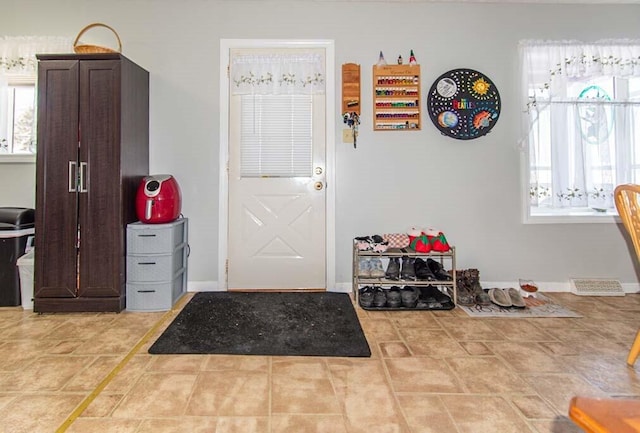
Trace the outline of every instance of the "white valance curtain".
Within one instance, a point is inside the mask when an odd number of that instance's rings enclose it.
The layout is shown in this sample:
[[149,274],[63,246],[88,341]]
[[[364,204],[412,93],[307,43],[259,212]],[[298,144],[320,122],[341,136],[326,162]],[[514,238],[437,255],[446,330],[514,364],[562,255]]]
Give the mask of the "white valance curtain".
[[[574,41],[521,41],[520,46],[523,85],[523,127],[526,134],[522,146],[529,154],[531,205],[554,207],[585,207],[613,209],[612,190],[618,182],[629,181],[629,167],[624,168],[625,149],[634,148],[638,134],[633,132],[635,122],[640,121],[640,100],[626,92],[607,94],[598,86],[589,86],[588,82],[602,77],[617,78],[640,77],[640,41],[636,40],[585,42]],[[581,91],[576,94],[570,93],[572,87]]]
[[6,36],[0,38],[0,73],[31,74],[35,74],[37,67],[36,54],[55,53],[73,53],[73,38],[69,37],[27,36],[18,36],[16,37]]
[[541,41],[529,40],[520,42],[521,54],[523,58],[523,71],[525,82],[529,84],[528,89],[534,89],[535,93],[526,95],[528,111],[535,106],[539,98],[550,99],[561,97],[567,81],[573,79],[587,79],[601,76],[618,77],[640,77],[640,40],[604,41],[588,44],[577,41]]
[[257,53],[235,54],[231,60],[230,74],[232,95],[245,95],[249,94],[272,95],[282,94],[287,95],[298,95],[325,94],[325,73],[324,56],[320,53],[305,51],[290,53]]

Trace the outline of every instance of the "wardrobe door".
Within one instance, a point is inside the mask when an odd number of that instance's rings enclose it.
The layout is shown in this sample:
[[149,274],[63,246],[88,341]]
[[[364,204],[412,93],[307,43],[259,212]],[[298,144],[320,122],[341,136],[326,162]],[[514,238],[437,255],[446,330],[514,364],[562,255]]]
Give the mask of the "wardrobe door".
[[59,297],[76,297],[77,241],[77,218],[78,212],[76,186],[78,142],[78,92],[79,62],[71,60],[40,61],[38,72],[37,160],[36,189],[35,285],[36,311],[38,298]]
[[80,163],[79,221],[80,231],[79,268],[79,297],[114,297],[121,296],[124,285],[124,273],[120,268],[124,254],[122,214],[120,195],[121,188],[120,165],[120,74],[121,64],[120,60],[82,60],[80,64]]

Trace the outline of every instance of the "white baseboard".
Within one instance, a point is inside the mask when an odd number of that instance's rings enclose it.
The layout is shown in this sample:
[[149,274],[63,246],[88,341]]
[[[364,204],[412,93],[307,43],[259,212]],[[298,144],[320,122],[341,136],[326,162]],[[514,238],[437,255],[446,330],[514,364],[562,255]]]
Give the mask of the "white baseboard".
[[329,292],[348,293],[352,293],[352,283],[336,283],[335,288],[331,289],[330,287],[328,290]]
[[[539,291],[544,292],[567,292],[571,293],[571,285],[569,281],[563,282],[541,282],[535,281],[535,283],[538,287]],[[487,282],[481,281],[481,286],[486,289],[495,287],[500,288],[518,287],[519,283],[517,282]],[[636,283],[623,283],[621,285],[625,293],[638,293],[640,290],[640,284]]]
[[220,288],[217,281],[187,281],[187,292],[206,292],[225,291]]
[[[226,291],[219,286],[217,281],[188,281],[187,288],[187,292],[207,292]],[[540,282],[536,281],[537,286],[541,292],[571,292],[570,282]],[[505,282],[481,281],[481,286],[486,289],[495,287],[500,288],[518,287],[518,282],[509,281]],[[329,292],[348,293],[352,293],[352,282],[343,282],[341,283],[336,283],[335,287],[327,289]],[[621,283],[625,293],[640,293],[640,283]]]
[[[187,292],[208,292],[227,291],[221,288],[217,281],[188,281],[187,286]],[[327,291],[331,292],[346,293],[351,293],[351,283],[338,283],[335,288],[331,289],[330,287]]]
[[[535,281],[535,283],[538,287],[539,291],[544,292],[571,292],[571,286],[569,281],[563,282],[541,282]],[[511,281],[504,282],[481,281],[481,285],[484,289],[493,288],[501,288],[518,287],[519,283]],[[625,293],[636,293],[640,292],[640,283],[621,283],[622,286]],[[336,291],[350,293],[352,292],[352,283],[336,283]]]

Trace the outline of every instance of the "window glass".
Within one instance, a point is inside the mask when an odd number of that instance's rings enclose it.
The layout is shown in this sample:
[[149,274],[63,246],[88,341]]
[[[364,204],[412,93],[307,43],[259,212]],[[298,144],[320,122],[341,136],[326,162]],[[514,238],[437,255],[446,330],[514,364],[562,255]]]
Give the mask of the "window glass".
[[[0,40],[0,162],[31,162],[36,149],[36,106],[35,85],[37,74],[37,54],[58,53],[66,53],[73,52],[74,38],[66,36],[62,37],[54,36],[2,36]],[[19,154],[19,158],[12,157]]]
[[35,130],[35,89],[33,85],[22,85],[13,87],[13,117],[12,146],[13,153],[35,153],[35,148],[34,132]]
[[527,127],[528,159],[528,216],[596,216],[617,214],[612,193],[618,183],[640,182],[640,77],[634,76],[634,62],[640,52],[640,46],[603,44],[597,45],[538,43],[523,46],[523,67],[524,89],[528,97],[525,123]]
[[0,154],[31,154],[35,153],[35,133],[36,129],[35,100],[35,86],[33,81],[25,83],[23,79],[22,82],[10,82],[0,93]]

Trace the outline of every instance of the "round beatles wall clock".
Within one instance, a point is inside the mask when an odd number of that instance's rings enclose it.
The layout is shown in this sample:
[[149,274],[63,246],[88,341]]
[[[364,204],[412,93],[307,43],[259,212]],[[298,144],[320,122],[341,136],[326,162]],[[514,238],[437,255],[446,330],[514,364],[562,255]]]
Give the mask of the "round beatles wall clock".
[[454,69],[443,74],[434,82],[429,91],[427,98],[427,110],[432,121],[441,133],[456,139],[466,140],[478,138],[488,133],[498,120],[501,106],[500,98],[497,88],[490,79],[480,72],[470,69]]

